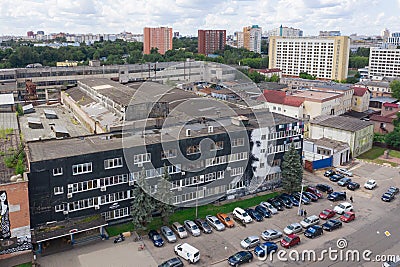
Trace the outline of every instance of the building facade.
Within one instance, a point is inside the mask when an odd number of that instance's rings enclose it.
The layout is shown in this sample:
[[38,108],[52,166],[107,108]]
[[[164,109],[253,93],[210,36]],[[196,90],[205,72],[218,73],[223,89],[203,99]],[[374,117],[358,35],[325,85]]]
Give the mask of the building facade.
[[350,148],[348,144],[344,142],[333,140],[326,138],[322,138],[318,139],[305,139],[303,143],[303,154],[304,160],[310,161],[312,162],[322,160],[328,158],[332,158],[331,166],[338,166],[342,165],[346,163],[350,160]]
[[351,109],[358,112],[364,112],[368,110],[369,108],[369,104],[371,95],[368,89],[367,88],[359,87],[354,87],[354,93],[352,99],[352,105]]
[[269,36],[273,36],[290,37],[301,37],[303,36],[303,32],[302,30],[291,27],[283,27],[281,24],[281,26],[270,31],[268,33]]
[[226,42],[226,30],[198,30],[198,53],[201,54],[206,55],[213,54],[215,51],[220,50],[224,50],[224,49]]
[[374,48],[370,48],[369,67],[369,78],[378,77],[393,77],[400,78],[400,49],[388,49]]
[[173,35],[172,28],[167,27],[163,27],[153,28],[145,27],[144,29],[143,46],[143,50],[144,54],[150,54],[152,48],[157,48],[159,53],[163,55],[167,51],[172,49],[172,45]]
[[298,76],[302,73],[307,73],[312,75],[319,79],[336,80],[343,80],[347,78],[350,40],[347,36],[310,38],[308,37],[303,38],[293,37],[281,37],[271,36],[269,46],[269,68],[278,68],[282,70],[283,75],[292,76]]
[[261,46],[262,28],[257,25],[252,25],[254,26],[248,26],[243,28],[243,47],[247,49],[252,52],[261,53]]

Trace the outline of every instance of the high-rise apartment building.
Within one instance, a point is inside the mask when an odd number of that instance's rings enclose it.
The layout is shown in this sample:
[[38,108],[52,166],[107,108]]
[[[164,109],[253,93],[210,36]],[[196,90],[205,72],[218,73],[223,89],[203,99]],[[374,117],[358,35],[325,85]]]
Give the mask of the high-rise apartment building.
[[253,25],[253,26],[244,27],[243,30],[243,44],[244,48],[257,53],[261,53],[261,46],[262,28],[257,25]]
[[348,36],[326,37],[292,37],[294,38],[286,37],[271,36],[269,46],[269,68],[278,68],[282,70],[282,74],[288,76],[298,76],[301,72],[313,75],[318,79],[337,80],[343,80],[347,78],[349,55],[349,51],[350,41]]
[[218,50],[224,50],[224,47],[226,43],[226,30],[198,30],[198,53],[206,55],[211,54]]
[[391,36],[386,38],[387,42],[387,44],[395,46],[400,46],[400,32],[395,32],[391,34]]
[[165,52],[172,49],[172,43],[173,35],[172,28],[167,27],[163,27],[153,28],[145,27],[144,30],[144,37],[143,50],[144,54],[150,54],[152,48],[157,48],[159,53],[161,54],[165,54]]
[[400,77],[400,49],[392,49],[370,48],[369,67],[369,77]]
[[290,37],[302,37],[303,35],[303,31],[299,29],[291,28],[293,27],[283,27],[281,24],[281,26],[270,31],[268,33],[269,36],[273,36]]
[[236,47],[239,48],[243,48],[244,46],[244,39],[243,32],[235,32],[234,34],[234,38],[236,43]]

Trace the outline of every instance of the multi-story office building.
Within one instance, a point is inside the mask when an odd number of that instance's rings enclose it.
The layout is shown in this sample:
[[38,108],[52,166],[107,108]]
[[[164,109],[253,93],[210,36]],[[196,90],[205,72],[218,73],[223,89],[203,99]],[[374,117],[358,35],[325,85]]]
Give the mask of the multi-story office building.
[[173,35],[172,28],[167,27],[163,27],[153,28],[145,27],[144,30],[144,35],[143,50],[144,54],[150,54],[152,48],[156,48],[158,49],[158,53],[163,54],[167,51],[172,49],[172,43]]
[[282,75],[293,76],[299,76],[300,73],[307,73],[315,76],[319,79],[336,80],[343,80],[347,78],[349,55],[349,46],[350,42],[348,36],[328,37],[315,37],[311,38],[307,37],[299,38],[281,37],[271,36],[269,46],[269,67],[282,69]]
[[262,28],[257,25],[253,25],[253,26],[244,27],[243,30],[243,47],[253,52],[260,53],[261,53],[261,46]]
[[391,36],[386,38],[386,40],[387,44],[391,45],[398,46],[400,45],[400,32],[395,32],[391,34]]
[[270,31],[268,33],[269,36],[273,36],[290,37],[302,37],[303,35],[303,31],[299,29],[291,28],[293,27],[283,27],[281,24],[281,26]]
[[226,30],[198,30],[198,53],[205,55],[213,54],[215,51],[220,50],[224,50],[224,49],[226,42]]
[[319,34],[319,36],[323,37],[334,36],[341,36],[341,32],[339,31],[320,31]]
[[382,77],[400,77],[400,49],[392,49],[370,48],[369,67],[369,78]]

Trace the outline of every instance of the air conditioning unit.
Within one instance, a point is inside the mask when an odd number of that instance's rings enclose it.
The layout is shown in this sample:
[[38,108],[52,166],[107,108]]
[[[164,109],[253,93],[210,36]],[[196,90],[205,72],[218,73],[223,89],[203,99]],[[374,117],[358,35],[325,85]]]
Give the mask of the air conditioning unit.
[[182,187],[179,187],[178,186],[177,191],[182,191]]
[[186,129],[186,137],[190,137],[191,135],[191,129]]
[[183,172],[181,172],[181,175],[185,175],[186,174],[183,170]]
[[133,181],[129,181],[129,186],[134,186],[135,182]]
[[227,171],[231,171],[231,167],[227,167],[226,169]]
[[66,210],[64,210],[63,213],[65,215],[67,215],[69,212]]
[[138,167],[141,168],[143,167],[143,163],[138,163]]
[[100,208],[100,206],[99,205],[95,205],[95,210],[99,210]]
[[213,126],[208,126],[208,133],[213,133],[214,131],[214,130]]
[[200,179],[204,179],[204,175],[200,175]]
[[68,193],[67,196],[67,198],[72,198],[73,196],[73,194],[72,193]]
[[104,186],[100,188],[100,191],[104,191],[102,192],[106,191],[106,186]]

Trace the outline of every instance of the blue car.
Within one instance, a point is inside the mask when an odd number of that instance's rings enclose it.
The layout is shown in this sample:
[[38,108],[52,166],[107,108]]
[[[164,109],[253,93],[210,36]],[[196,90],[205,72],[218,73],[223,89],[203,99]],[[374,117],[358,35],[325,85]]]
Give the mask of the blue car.
[[294,206],[299,206],[299,201],[293,196],[286,193],[282,193],[280,197],[283,198],[288,199],[293,205]]
[[255,207],[255,211],[256,211],[261,215],[266,218],[270,218],[271,216],[271,212],[265,207],[261,205],[259,205]]
[[254,254],[259,257],[264,257],[265,255],[269,255],[272,251],[276,252],[278,249],[278,247],[276,243],[272,242],[266,242],[257,246],[254,250]]
[[229,265],[234,266],[238,266],[245,263],[250,263],[253,259],[253,255],[251,252],[247,251],[240,251],[236,253],[228,258],[228,261]]
[[158,247],[162,247],[164,245],[164,241],[159,233],[155,230],[150,230],[148,234],[149,239],[153,242],[154,246]]
[[258,212],[254,209],[250,208],[246,209],[245,210],[249,215],[252,219],[258,222],[262,221],[263,220],[263,216]]

